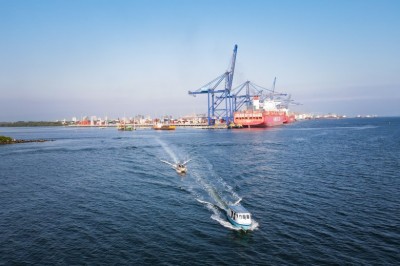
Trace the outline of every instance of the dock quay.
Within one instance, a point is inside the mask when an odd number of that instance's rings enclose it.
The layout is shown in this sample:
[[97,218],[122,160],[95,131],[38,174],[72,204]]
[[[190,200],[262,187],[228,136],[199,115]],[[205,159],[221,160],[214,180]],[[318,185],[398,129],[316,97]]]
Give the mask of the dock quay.
[[[193,123],[189,124],[170,124],[178,128],[186,128],[207,129],[227,129],[227,125],[225,124],[218,124],[209,126],[207,123],[198,123],[194,124]],[[116,124],[102,125],[83,125],[75,124],[73,125],[68,125],[68,127],[90,128],[116,128],[120,125]],[[151,129],[156,125],[154,124],[136,124],[128,123],[123,125],[134,128],[139,129]]]

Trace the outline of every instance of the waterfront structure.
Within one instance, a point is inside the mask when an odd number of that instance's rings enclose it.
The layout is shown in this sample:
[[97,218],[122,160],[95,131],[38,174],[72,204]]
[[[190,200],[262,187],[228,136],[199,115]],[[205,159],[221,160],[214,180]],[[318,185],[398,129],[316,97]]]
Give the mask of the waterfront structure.
[[[275,92],[276,77],[274,80],[272,91],[257,85],[249,81],[245,82],[234,89],[232,89],[232,83],[234,74],[237,51],[237,46],[235,44],[229,70],[224,73],[195,91],[188,91],[189,95],[207,94],[208,98],[207,118],[209,126],[216,124],[217,120],[219,120],[227,125],[236,124],[241,118],[245,117],[248,125],[277,125],[277,124],[293,122],[295,119],[293,115],[288,113],[288,104],[290,100],[286,102],[286,106],[279,108],[283,110],[274,110],[274,113],[262,114],[261,116],[263,121],[261,122],[259,116],[253,116],[254,111],[249,115],[249,106],[254,103],[253,99],[260,100],[261,103],[267,104],[266,99],[267,94],[273,102],[275,100],[273,97],[278,95],[283,96],[287,96],[286,94]],[[222,81],[225,81],[225,85],[223,89],[218,88]],[[240,111],[242,107],[246,107],[246,111]]]

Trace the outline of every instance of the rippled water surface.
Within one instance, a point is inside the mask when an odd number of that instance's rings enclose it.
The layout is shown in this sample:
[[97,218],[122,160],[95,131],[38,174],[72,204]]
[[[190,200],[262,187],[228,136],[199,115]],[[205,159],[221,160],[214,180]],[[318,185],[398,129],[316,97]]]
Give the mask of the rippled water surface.
[[[237,265],[270,264],[400,264],[400,118],[377,118],[310,121],[269,129],[218,130],[180,129],[173,131],[138,130],[133,132],[120,132],[115,129],[79,128],[0,128],[0,134],[23,139],[53,139],[54,141],[42,143],[30,143],[0,146],[0,264],[186,264],[190,265],[221,264]],[[227,220],[222,207],[241,199],[243,204],[253,215],[253,229],[245,233],[234,229]],[[190,159],[187,175],[181,176],[160,160],[174,161]]]

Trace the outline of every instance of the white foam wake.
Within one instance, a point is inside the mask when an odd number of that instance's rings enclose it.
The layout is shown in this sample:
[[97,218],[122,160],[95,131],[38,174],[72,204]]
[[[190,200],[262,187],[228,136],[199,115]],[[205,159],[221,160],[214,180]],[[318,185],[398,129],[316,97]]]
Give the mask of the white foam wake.
[[175,154],[168,145],[159,139],[157,139],[157,140],[166,153],[170,156],[172,160],[176,163],[178,162],[177,156]]

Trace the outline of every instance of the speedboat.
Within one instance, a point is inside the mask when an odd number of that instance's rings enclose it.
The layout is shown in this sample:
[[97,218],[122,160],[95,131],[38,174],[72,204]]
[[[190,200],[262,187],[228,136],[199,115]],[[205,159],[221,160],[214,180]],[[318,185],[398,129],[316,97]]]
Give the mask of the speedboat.
[[162,160],[161,161],[169,165],[174,169],[175,169],[177,173],[182,175],[185,174],[186,174],[187,170],[186,164],[190,161],[192,160],[190,159],[188,160],[183,162],[179,162],[175,164],[173,164],[169,162]]
[[226,211],[227,217],[229,221],[233,226],[241,229],[246,231],[247,230],[251,227],[252,223],[251,215],[250,212],[241,205],[233,204],[235,205],[228,205],[228,207]]
[[175,169],[177,172],[177,173],[181,174],[185,174],[187,171],[187,167],[183,164],[177,164],[175,168]]

